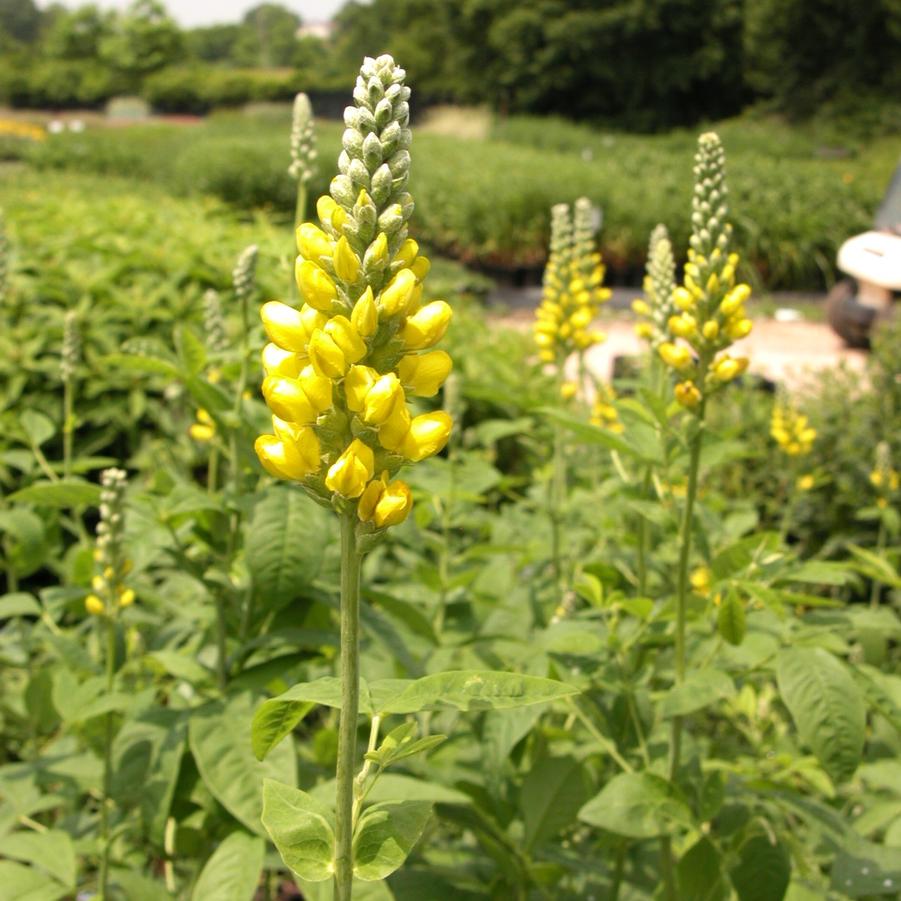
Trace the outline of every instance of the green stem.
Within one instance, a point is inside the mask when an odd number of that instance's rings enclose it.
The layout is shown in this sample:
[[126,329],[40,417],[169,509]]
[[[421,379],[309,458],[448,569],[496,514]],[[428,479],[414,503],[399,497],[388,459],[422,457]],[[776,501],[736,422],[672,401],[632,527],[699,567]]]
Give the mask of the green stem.
[[554,437],[551,481],[549,488],[549,508],[552,532],[552,561],[556,588],[562,593],[564,580],[561,545],[561,510],[566,489],[566,476],[564,452],[562,434],[560,428],[555,428]]
[[66,379],[63,384],[63,474],[67,479],[71,474],[74,431],[74,404],[73,387],[70,379]]
[[[880,517],[880,522],[877,539],[876,551],[880,556],[885,547],[886,539],[886,534],[884,517]],[[875,579],[872,582],[870,598],[870,606],[874,609],[879,606],[881,589],[881,583]]]
[[609,897],[609,901],[618,901],[624,870],[625,860],[627,848],[627,844],[624,840],[619,842],[617,848],[614,875]]
[[[650,537],[649,521],[644,515],[640,515],[639,522],[637,557],[637,588],[639,597],[647,597],[647,560]],[[643,481],[642,498],[648,501],[652,485],[652,469],[648,467]]]
[[340,672],[342,703],[340,712],[336,780],[336,822],[335,901],[350,901],[352,893],[353,869],[352,847],[353,825],[354,781],[359,693],[359,634],[360,628],[359,609],[360,575],[362,556],[357,548],[355,515],[352,510],[341,514]]
[[227,648],[226,638],[227,634],[227,627],[223,600],[218,591],[214,592],[214,601],[216,612],[217,669],[217,678],[220,691],[224,694],[226,690],[228,681]]
[[213,446],[210,451],[208,462],[207,481],[207,490],[209,494],[215,493],[217,487],[218,477],[218,466],[219,458],[218,447]]
[[[112,764],[113,715],[110,711],[105,718],[103,785],[101,808],[101,829],[102,851],[99,879],[100,897],[105,901],[109,898],[108,887],[110,848],[110,835],[109,808],[111,789]],[[115,620],[107,615],[105,619],[106,631],[106,656],[105,665],[107,698],[113,693],[115,670],[116,636]]]

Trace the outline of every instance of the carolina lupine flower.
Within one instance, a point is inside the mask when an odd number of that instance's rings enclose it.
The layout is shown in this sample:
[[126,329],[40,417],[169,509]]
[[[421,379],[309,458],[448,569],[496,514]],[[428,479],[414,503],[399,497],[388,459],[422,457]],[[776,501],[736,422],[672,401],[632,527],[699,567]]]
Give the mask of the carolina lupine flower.
[[256,282],[256,267],[258,256],[258,246],[253,244],[246,247],[239,255],[234,267],[232,277],[234,290],[239,302],[251,296],[254,290]]
[[590,421],[593,425],[606,428],[616,434],[623,432],[624,428],[614,404],[616,397],[616,391],[612,385],[601,383],[597,383],[597,394],[592,405]]
[[752,328],[751,320],[747,318],[744,305],[750,294],[750,287],[734,279],[739,256],[729,250],[732,228],[726,218],[728,214],[724,153],[719,137],[712,132],[700,135],[696,157],[691,240],[682,284],[673,292],[673,302],[679,313],[670,316],[667,322],[668,339],[659,344],[658,352],[664,363],[676,373],[679,380],[675,387],[675,396],[679,403],[690,409],[696,409],[713,393],[745,371],[749,360],[745,357],[733,357],[727,351],[733,342],[747,336]]
[[675,290],[675,264],[672,247],[666,227],[662,224],[658,224],[651,233],[646,266],[646,273],[643,284],[645,299],[636,299],[632,304],[632,309],[641,320],[635,327],[636,334],[650,343],[653,348],[657,348],[668,336],[668,324],[670,317],[678,312],[672,300]]
[[577,199],[572,215],[568,204],[557,204],[552,208],[550,253],[544,276],[543,298],[536,312],[534,335],[542,362],[561,364],[574,351],[583,351],[604,339],[604,333],[590,329],[600,305],[610,298],[610,291],[602,286],[605,269],[595,243],[595,213],[588,198]]
[[204,294],[202,299],[204,331],[207,346],[210,351],[221,352],[227,348],[227,335],[220,295],[215,289],[208,289]]
[[771,417],[770,434],[780,448],[786,455],[794,457],[805,456],[810,453],[817,434],[816,430],[810,426],[808,416],[801,413],[786,397],[781,397],[775,402]]
[[254,447],[263,466],[275,477],[299,482],[314,498],[343,510],[355,508],[360,521],[378,530],[403,521],[413,502],[409,487],[394,477],[405,463],[419,461],[442,450],[449,438],[452,422],[444,410],[414,415],[407,398],[435,396],[453,366],[447,352],[431,349],[443,337],[451,318],[451,308],[443,299],[422,304],[423,282],[431,265],[406,230],[414,203],[406,188],[410,166],[409,89],[403,83],[405,74],[388,55],[365,59],[354,92],[355,106],[346,108],[342,151],[329,194],[317,200],[318,225],[305,221],[297,229],[296,278],[303,304],[299,310],[275,300],[262,305],[261,316],[270,343],[263,348],[263,395],[273,414],[273,433],[259,436]]
[[196,421],[189,426],[188,432],[190,437],[194,440],[200,443],[210,442],[215,437],[216,431],[215,423],[207,410],[200,408],[196,411]]
[[305,185],[311,181],[315,173],[315,165],[317,154],[312,108],[308,96],[301,92],[296,95],[293,103],[292,126],[290,141],[291,162],[288,171],[292,178]]
[[135,599],[135,591],[124,584],[131,567],[130,561],[126,559],[124,547],[124,494],[127,484],[127,474],[122,470],[110,467],[101,474],[101,490],[100,517],[96,530],[97,537],[94,555],[95,573],[91,583],[92,591],[85,599],[85,606],[88,613],[98,616],[115,616],[117,610],[131,605]]
[[70,311],[65,314],[60,365],[60,378],[63,383],[70,383],[74,377],[80,354],[80,336],[78,330],[76,311]]

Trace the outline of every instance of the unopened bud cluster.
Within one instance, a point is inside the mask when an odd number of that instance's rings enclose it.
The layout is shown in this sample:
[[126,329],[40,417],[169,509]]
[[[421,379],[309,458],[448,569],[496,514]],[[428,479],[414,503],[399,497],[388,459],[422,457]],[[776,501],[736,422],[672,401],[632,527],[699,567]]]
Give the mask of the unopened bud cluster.
[[203,319],[206,344],[208,349],[213,352],[220,352],[226,349],[227,343],[227,333],[220,295],[215,289],[208,289],[204,294],[202,300]]
[[74,378],[80,355],[80,338],[77,321],[77,314],[73,311],[68,311],[64,319],[64,325],[60,364],[60,378],[64,384],[70,383]]
[[247,300],[253,293],[255,288],[256,268],[258,256],[258,245],[252,244],[245,248],[240,254],[234,267],[232,277],[234,290],[238,300]]
[[263,466],[275,477],[299,481],[312,496],[341,510],[355,509],[361,521],[377,530],[403,521],[413,501],[408,485],[393,477],[406,462],[419,461],[442,450],[451,432],[451,418],[444,410],[413,416],[407,403],[407,396],[434,397],[452,368],[448,353],[430,349],[445,335],[452,311],[444,300],[422,304],[423,281],[431,265],[406,230],[414,203],[406,188],[410,166],[409,89],[403,83],[405,73],[386,55],[364,61],[354,92],[355,106],[347,107],[338,174],[316,206],[320,225],[304,222],[296,231],[298,251],[295,274],[303,305],[299,310],[275,300],[262,305],[261,318],[270,343],[263,348],[263,395],[273,414],[273,433],[259,437],[254,446]]
[[124,584],[131,567],[130,561],[125,558],[124,537],[125,528],[124,515],[124,495],[127,485],[127,475],[123,470],[111,468],[104,471],[101,476],[100,518],[96,530],[96,544],[94,553],[95,573],[91,583],[92,591],[85,599],[86,610],[93,615],[114,616],[118,609],[131,605],[135,599],[135,591]]
[[719,137],[712,132],[699,136],[694,172],[695,178],[690,246],[682,284],[673,292],[673,301],[678,313],[670,316],[667,322],[668,339],[658,345],[658,352],[664,363],[675,371],[679,380],[675,388],[676,399],[686,408],[696,408],[711,394],[744,372],[748,364],[748,358],[731,356],[727,350],[733,342],[747,336],[753,328],[744,306],[751,293],[748,284],[736,283],[736,268],[739,262],[738,254],[730,252],[732,228],[728,220],[727,191],[725,179],[725,157]]
[[891,454],[888,442],[882,441],[877,444],[875,460],[875,465],[869,476],[870,483],[876,490],[878,496],[877,505],[883,508],[888,506],[891,496],[898,492],[901,482],[898,472],[892,467]]
[[315,174],[315,166],[317,155],[312,108],[308,96],[301,92],[295,96],[293,107],[290,146],[291,162],[288,171],[292,178],[303,184],[308,184]]
[[770,434],[780,448],[786,455],[794,457],[807,456],[811,451],[818,432],[810,426],[808,416],[802,413],[787,399],[783,397],[778,399],[774,405],[771,418]]
[[637,335],[650,343],[655,349],[668,338],[668,322],[678,311],[674,304],[675,282],[675,264],[672,246],[667,229],[664,224],[658,224],[651,233],[646,268],[646,273],[643,284],[644,299],[635,300],[631,307],[640,320],[635,329]]
[[587,198],[576,200],[572,213],[568,204],[557,204],[552,208],[550,252],[544,275],[542,301],[538,308],[533,329],[541,361],[560,364],[573,351],[582,351],[604,340],[604,334],[591,328],[601,304],[610,298],[610,291],[602,286],[605,268],[596,246],[596,214]]

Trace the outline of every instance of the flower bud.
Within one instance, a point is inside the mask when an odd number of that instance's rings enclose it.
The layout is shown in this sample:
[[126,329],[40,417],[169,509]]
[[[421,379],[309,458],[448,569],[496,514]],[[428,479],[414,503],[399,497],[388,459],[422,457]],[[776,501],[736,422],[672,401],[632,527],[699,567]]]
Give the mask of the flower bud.
[[412,420],[406,404],[396,406],[391,416],[379,427],[379,442],[386,449],[393,452],[399,452],[402,445],[409,431]]
[[362,416],[365,422],[372,425],[380,425],[389,419],[399,404],[405,404],[405,395],[400,382],[394,373],[388,373],[380,377],[371,387],[365,395]]
[[448,441],[452,427],[452,421],[449,415],[443,411],[437,411],[432,413],[423,414],[412,419],[409,430],[406,435],[401,446],[401,452],[407,459],[416,462],[439,452]]
[[393,262],[402,264],[401,268],[409,268],[417,256],[419,247],[417,242],[411,238],[407,238],[403,243],[394,258]]
[[332,318],[326,323],[323,330],[340,349],[349,364],[356,363],[366,355],[367,349],[366,345],[348,318],[339,315]]
[[751,289],[747,284],[741,283],[730,290],[720,305],[720,309],[724,315],[729,316],[739,309],[746,300],[750,297]]
[[130,588],[121,589],[118,599],[119,608],[125,608],[132,605],[136,599],[136,595],[134,590]]
[[331,383],[328,378],[316,374],[311,366],[307,366],[301,373],[299,378],[295,379],[269,376],[263,381],[262,392],[268,406],[279,418],[292,423],[311,423],[323,412],[331,406]]
[[102,616],[105,612],[105,606],[102,600],[95,594],[89,594],[85,599],[85,608],[88,613],[95,616]]
[[680,370],[686,369],[692,365],[692,358],[688,349],[681,345],[676,345],[670,342],[665,342],[659,346],[658,351],[659,355],[667,365],[675,369]]
[[283,441],[273,435],[260,435],[254,443],[254,449],[262,465],[269,473],[277,478],[289,480],[299,480],[305,477],[311,471],[297,449],[292,443]]
[[433,345],[442,338],[448,327],[452,314],[450,306],[445,301],[433,301],[408,318],[401,332],[401,336],[407,348],[411,350],[423,349]]
[[318,329],[311,338],[308,347],[308,352],[311,364],[318,375],[331,379],[341,379],[347,371],[348,363],[340,347],[324,330]]
[[705,339],[709,341],[715,340],[719,334],[719,324],[714,320],[707,320],[702,327],[702,333]]
[[280,348],[274,343],[269,343],[264,346],[261,356],[263,369],[266,375],[296,378],[299,374],[303,364],[303,358],[300,354]]
[[695,408],[701,401],[701,393],[692,381],[686,381],[676,385],[674,391],[676,399],[682,406],[689,408]]
[[333,256],[334,271],[338,278],[348,284],[355,282],[359,276],[360,268],[360,263],[359,259],[350,246],[347,238],[342,236],[336,244]]
[[273,344],[286,351],[304,352],[309,339],[309,335],[301,312],[286,304],[276,301],[270,301],[262,305],[260,313],[266,335]]
[[416,275],[408,268],[399,270],[378,297],[379,310],[387,316],[394,316],[406,310],[416,287]]
[[333,244],[330,238],[320,229],[312,223],[307,222],[301,224],[296,231],[296,239],[298,252],[309,261],[317,262],[324,256],[331,257],[333,252]]
[[747,336],[752,331],[753,325],[750,319],[745,318],[729,322],[726,327],[726,334],[733,340],[739,340]]
[[366,290],[357,301],[351,314],[351,322],[358,333],[363,337],[371,337],[375,332],[378,326],[378,311],[371,287],[367,286]]
[[368,446],[358,439],[354,439],[338,459],[329,469],[325,479],[325,484],[330,490],[348,498],[355,498],[361,495],[373,474],[374,464],[374,456],[372,451]]
[[420,284],[425,279],[431,268],[430,260],[426,257],[421,255],[416,257],[410,267]]
[[387,485],[376,504],[372,518],[377,527],[384,528],[399,524],[405,520],[412,506],[412,494],[408,485],[400,480],[395,480]]
[[354,412],[361,412],[364,406],[366,394],[379,378],[379,373],[371,367],[356,365],[352,365],[348,371],[344,379],[345,396],[348,408]]
[[330,277],[314,263],[309,260],[298,257],[295,267],[296,281],[301,294],[309,305],[319,311],[326,312],[330,310],[332,302],[337,298],[337,289]]
[[417,396],[428,397],[434,396],[449,374],[452,368],[452,361],[449,355],[440,349],[422,354],[409,354],[402,357],[398,364],[397,370],[401,382]]
[[296,423],[287,422],[274,415],[272,416],[274,434],[286,445],[296,450],[308,474],[319,470],[320,464],[321,449],[319,439],[313,429]]

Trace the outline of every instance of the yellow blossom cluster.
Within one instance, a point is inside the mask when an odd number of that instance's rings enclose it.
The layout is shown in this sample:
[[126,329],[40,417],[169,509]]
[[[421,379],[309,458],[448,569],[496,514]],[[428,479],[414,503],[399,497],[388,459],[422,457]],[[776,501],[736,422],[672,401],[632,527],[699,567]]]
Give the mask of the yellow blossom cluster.
[[675,290],[675,264],[672,247],[666,227],[659,223],[652,232],[649,243],[646,273],[643,283],[644,298],[633,301],[632,308],[639,320],[635,327],[636,334],[656,348],[668,337],[667,326],[670,317],[677,312],[673,304],[673,297]]
[[624,428],[614,404],[616,397],[616,391],[611,384],[598,383],[596,396],[592,405],[590,421],[593,425],[606,428],[616,434],[623,432]]
[[810,426],[808,416],[803,414],[784,398],[780,398],[775,404],[772,412],[770,428],[770,434],[783,452],[789,456],[795,457],[804,456],[810,453],[817,434],[816,430]]
[[26,122],[16,120],[0,119],[0,138],[5,137],[18,138],[38,142],[46,140],[46,132],[42,127]]
[[877,494],[877,505],[882,508],[887,507],[891,496],[897,493],[901,484],[901,478],[896,470],[892,467],[890,449],[887,442],[882,441],[877,445],[876,452],[875,466],[869,475],[869,481],[876,490]]
[[568,204],[557,204],[552,209],[550,253],[544,276],[542,300],[536,312],[534,335],[542,362],[560,364],[574,351],[582,351],[604,340],[604,334],[591,327],[601,304],[609,299],[610,291],[602,286],[605,268],[596,246],[595,212],[588,198],[578,198],[571,213]]
[[196,421],[189,426],[188,432],[190,437],[195,441],[202,443],[210,442],[215,436],[216,430],[215,423],[207,410],[200,408],[196,411]]
[[354,92],[355,105],[345,110],[344,148],[329,193],[317,202],[319,225],[307,221],[297,228],[296,280],[303,303],[300,310],[275,300],[262,305],[261,316],[269,342],[263,350],[263,395],[273,414],[273,431],[258,438],[254,447],[263,466],[276,477],[300,482],[311,495],[342,510],[354,505],[360,520],[378,530],[403,521],[413,501],[407,484],[392,478],[407,461],[419,461],[443,449],[453,424],[445,411],[413,414],[407,397],[434,397],[452,368],[448,353],[431,349],[443,337],[451,318],[451,308],[442,299],[423,304],[423,282],[431,264],[406,232],[414,201],[405,190],[410,165],[409,89],[403,85],[404,73],[387,55],[365,61]]
[[748,284],[736,282],[737,254],[729,251],[732,228],[727,219],[725,160],[722,145],[716,133],[704,133],[700,138],[696,157],[691,240],[682,284],[673,292],[673,303],[677,311],[667,321],[668,339],[659,344],[657,351],[663,362],[677,374],[675,396],[679,403],[690,409],[699,408],[709,395],[737,377],[747,369],[748,358],[731,356],[727,350],[733,342],[745,337],[752,331],[752,324],[746,313],[745,304],[751,293]]

